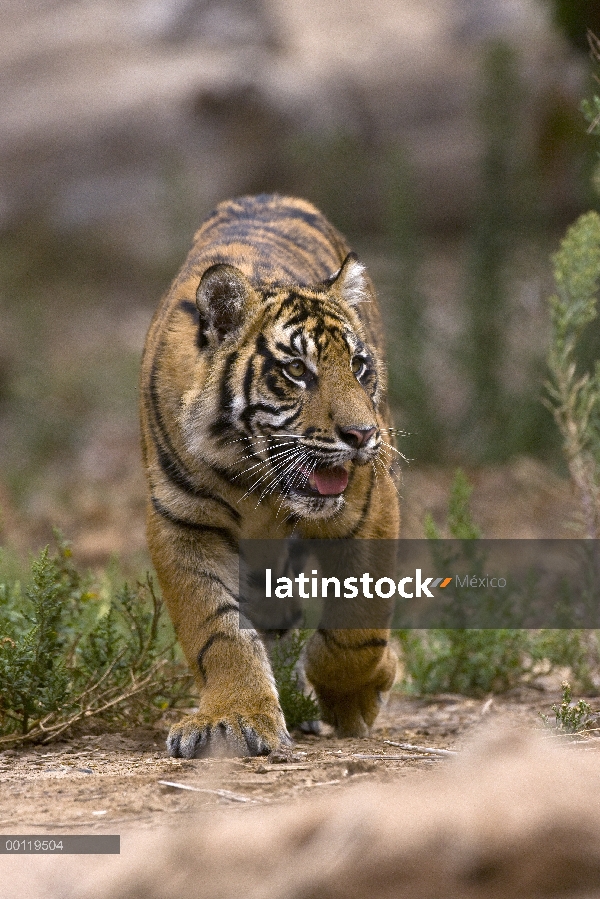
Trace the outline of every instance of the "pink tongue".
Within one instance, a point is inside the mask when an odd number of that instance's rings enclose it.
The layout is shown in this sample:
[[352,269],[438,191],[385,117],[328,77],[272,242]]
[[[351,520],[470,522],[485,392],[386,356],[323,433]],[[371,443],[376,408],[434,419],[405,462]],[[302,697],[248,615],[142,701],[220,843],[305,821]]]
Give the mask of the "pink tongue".
[[340,495],[345,489],[348,482],[348,473],[343,467],[336,467],[328,469],[317,469],[309,476],[309,484],[312,489],[316,489],[320,495]]

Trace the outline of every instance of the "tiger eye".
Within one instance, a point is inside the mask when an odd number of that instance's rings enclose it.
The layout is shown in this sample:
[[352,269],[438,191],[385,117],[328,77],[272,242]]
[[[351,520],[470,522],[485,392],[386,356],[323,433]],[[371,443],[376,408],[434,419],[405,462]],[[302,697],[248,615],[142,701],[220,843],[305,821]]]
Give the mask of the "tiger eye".
[[364,360],[360,357],[357,356],[352,359],[351,364],[351,368],[352,372],[356,375],[363,369],[364,365]]
[[299,378],[303,376],[306,372],[306,365],[300,360],[294,360],[286,365],[286,370],[292,377]]

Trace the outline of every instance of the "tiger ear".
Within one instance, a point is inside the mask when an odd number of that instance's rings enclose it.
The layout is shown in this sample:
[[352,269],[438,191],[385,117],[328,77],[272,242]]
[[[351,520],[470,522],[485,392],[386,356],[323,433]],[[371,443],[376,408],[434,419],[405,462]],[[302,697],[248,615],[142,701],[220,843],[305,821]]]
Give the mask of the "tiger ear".
[[241,271],[235,267],[227,264],[217,263],[208,268],[203,274],[196,293],[196,302],[201,321],[205,323],[207,337],[213,336],[219,342],[239,328],[247,301],[253,290],[249,282]]
[[351,306],[355,306],[370,299],[365,267],[358,259],[356,253],[350,251],[339,270],[327,280],[326,285],[335,285],[339,287],[345,301]]

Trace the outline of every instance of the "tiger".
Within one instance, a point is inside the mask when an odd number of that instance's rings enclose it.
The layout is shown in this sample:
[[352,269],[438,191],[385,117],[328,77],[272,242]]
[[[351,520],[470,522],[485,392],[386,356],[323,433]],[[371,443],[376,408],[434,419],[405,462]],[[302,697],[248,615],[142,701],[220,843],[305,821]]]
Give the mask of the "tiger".
[[[397,538],[400,522],[394,441],[387,399],[382,327],[373,285],[365,268],[342,236],[315,206],[301,199],[274,194],[242,197],[220,203],[195,233],[192,249],[152,318],[142,357],[140,389],[142,450],[147,482],[147,535],[150,554],[172,623],[199,690],[199,709],[170,727],[166,749],[172,757],[199,758],[214,755],[257,756],[293,746],[279,701],[264,632],[239,625],[239,541],[256,538]],[[304,651],[304,674],[318,701],[322,719],[340,736],[367,736],[396,675],[397,660],[388,629],[318,630],[313,631]]]

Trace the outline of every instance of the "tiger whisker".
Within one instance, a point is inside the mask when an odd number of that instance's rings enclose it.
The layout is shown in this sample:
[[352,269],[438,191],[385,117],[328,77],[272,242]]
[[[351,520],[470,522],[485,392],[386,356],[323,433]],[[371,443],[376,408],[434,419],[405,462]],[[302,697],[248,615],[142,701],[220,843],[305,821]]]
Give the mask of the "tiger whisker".
[[405,437],[410,436],[410,432],[400,429],[393,427],[379,427],[380,432],[384,432],[389,433],[395,436],[401,436]]
[[[296,457],[286,470],[278,472],[277,476],[264,492],[263,496],[274,491],[277,485],[283,481],[288,475],[290,471],[294,472],[290,482],[287,487],[285,494],[287,496],[299,477],[302,485],[306,483],[312,473],[318,464],[318,460],[311,458],[311,452],[302,446],[298,446],[297,449]],[[305,467],[306,462],[310,467],[310,471],[306,472]]]
[[[311,475],[318,465],[318,459],[316,460],[312,460],[312,466],[309,472],[298,469],[298,474],[302,477],[301,486],[303,486],[309,480]],[[295,479],[293,478],[284,495],[282,495],[277,511],[277,515],[279,515],[284,501],[291,491],[294,486],[296,486]],[[307,451],[305,455],[309,455]]]
[[377,472],[376,461],[377,460],[372,460],[371,463],[371,467],[373,471],[375,479],[375,486],[377,490],[379,487],[379,480]]
[[[265,486],[260,495],[256,507],[268,496],[274,493],[277,488],[285,479],[288,474],[290,469],[293,470],[295,466],[295,461],[290,467],[280,472],[276,472],[272,480]],[[276,517],[281,507],[281,502],[276,512]]]
[[[262,459],[235,475],[231,480],[234,480],[262,465],[268,465],[272,459],[276,458],[282,454],[290,452],[290,450],[284,450],[280,453],[275,453],[270,457],[266,459]],[[284,447],[284,444],[279,445]]]
[[260,464],[264,467],[268,466],[268,471],[262,475],[249,487],[247,491],[241,499],[243,499],[249,495],[258,485],[262,481],[270,475],[276,473],[278,469],[288,464],[289,457],[292,456],[295,458],[297,454],[296,448],[292,448],[284,451],[278,455],[282,456],[274,466],[271,460],[266,460]]
[[[372,464],[380,467],[383,474],[388,474],[388,468],[383,459],[378,457],[374,459]],[[391,476],[390,478],[393,487],[398,497],[400,497],[400,493],[396,477]],[[376,476],[377,479],[377,473]]]
[[385,447],[397,454],[401,459],[407,463],[410,461],[405,455],[388,442],[382,440],[381,447]]
[[[283,481],[290,471],[296,470],[298,474],[304,477],[303,484],[309,476],[302,471],[299,463],[308,457],[308,453],[304,448],[299,447],[292,461],[284,468],[280,466],[283,470],[277,471],[274,480],[265,489],[261,495],[260,500],[270,493],[274,492],[277,485]],[[293,486],[293,480],[291,486]]]
[[[279,464],[287,464],[288,455],[290,451],[286,451],[283,459],[278,461],[275,466],[268,461],[264,461],[253,467],[254,468],[259,467],[266,470],[251,484],[244,495],[237,501],[239,502],[246,497],[266,478],[270,476]],[[254,478],[259,472],[255,472],[253,476]]]
[[[302,448],[294,447],[280,454],[283,458],[279,459],[275,465],[264,462],[265,465],[269,464],[269,470],[254,482],[246,494],[246,496],[256,488],[261,481],[265,480],[269,475],[273,475],[274,480],[270,482],[275,484],[284,477],[285,473],[280,470],[288,467],[294,467],[306,452]],[[291,462],[289,461],[291,456]]]

